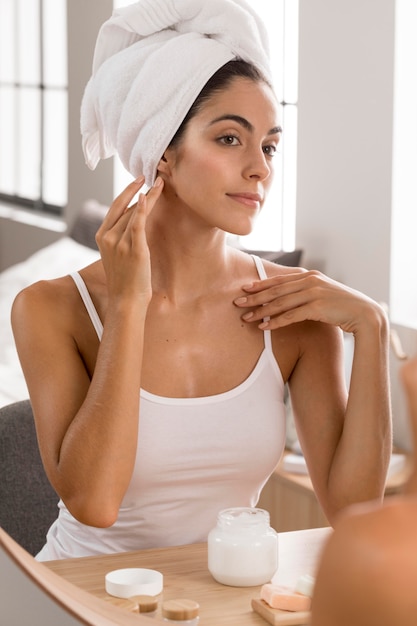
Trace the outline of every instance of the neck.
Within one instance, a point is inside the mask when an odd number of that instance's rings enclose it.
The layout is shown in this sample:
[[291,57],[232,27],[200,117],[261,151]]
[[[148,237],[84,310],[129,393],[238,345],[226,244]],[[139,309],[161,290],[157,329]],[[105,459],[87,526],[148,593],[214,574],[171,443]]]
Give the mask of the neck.
[[184,220],[177,213],[168,211],[155,211],[148,219],[147,233],[151,256],[152,270],[152,282],[154,293],[164,294],[173,299],[187,299],[214,291],[220,287],[231,260],[230,248],[226,243],[226,234],[221,230],[209,227],[206,223],[201,223],[197,220],[190,220],[188,215]]

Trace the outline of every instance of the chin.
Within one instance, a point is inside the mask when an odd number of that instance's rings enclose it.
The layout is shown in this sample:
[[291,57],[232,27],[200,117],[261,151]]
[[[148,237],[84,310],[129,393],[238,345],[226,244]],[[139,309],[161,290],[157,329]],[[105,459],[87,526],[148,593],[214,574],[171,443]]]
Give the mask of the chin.
[[245,236],[251,234],[253,231],[253,225],[251,225],[245,228],[244,227],[240,228],[234,227],[234,228],[227,231],[229,234],[237,236]]
[[[231,225],[225,225],[224,230],[230,234],[236,236],[244,236],[248,235],[252,233],[255,225],[252,220],[238,220],[240,221],[235,220]],[[227,227],[230,226],[230,228]]]

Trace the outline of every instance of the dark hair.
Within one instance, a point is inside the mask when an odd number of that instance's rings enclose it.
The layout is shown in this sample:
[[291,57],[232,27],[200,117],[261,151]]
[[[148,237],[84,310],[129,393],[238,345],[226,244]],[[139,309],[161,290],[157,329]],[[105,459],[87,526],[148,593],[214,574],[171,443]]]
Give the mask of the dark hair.
[[189,122],[201,109],[204,105],[213,95],[222,91],[237,77],[247,78],[255,82],[263,82],[271,86],[269,82],[261,72],[253,64],[238,58],[230,61],[218,69],[207,82],[192,105],[170,143],[168,147],[173,147],[179,144],[184,134],[186,128]]

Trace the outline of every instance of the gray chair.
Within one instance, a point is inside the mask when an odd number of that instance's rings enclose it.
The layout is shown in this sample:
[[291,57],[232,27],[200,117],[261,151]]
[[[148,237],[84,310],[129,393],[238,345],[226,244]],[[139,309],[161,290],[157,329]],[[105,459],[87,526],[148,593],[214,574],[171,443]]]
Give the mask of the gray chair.
[[30,400],[23,400],[0,408],[0,525],[12,538],[33,556],[44,546],[47,531],[58,514],[57,504],[60,499],[49,482],[44,470],[40,456]]

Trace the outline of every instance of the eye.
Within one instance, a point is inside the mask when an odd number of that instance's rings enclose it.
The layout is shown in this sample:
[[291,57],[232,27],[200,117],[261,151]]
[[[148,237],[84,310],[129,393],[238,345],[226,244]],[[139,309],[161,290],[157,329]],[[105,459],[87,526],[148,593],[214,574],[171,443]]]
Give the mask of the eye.
[[273,145],[265,145],[267,146],[263,146],[263,150],[266,155],[270,157],[276,156],[275,155],[277,151],[277,146]]
[[240,143],[239,138],[234,135],[224,135],[217,140],[224,145],[231,146],[239,145]]

